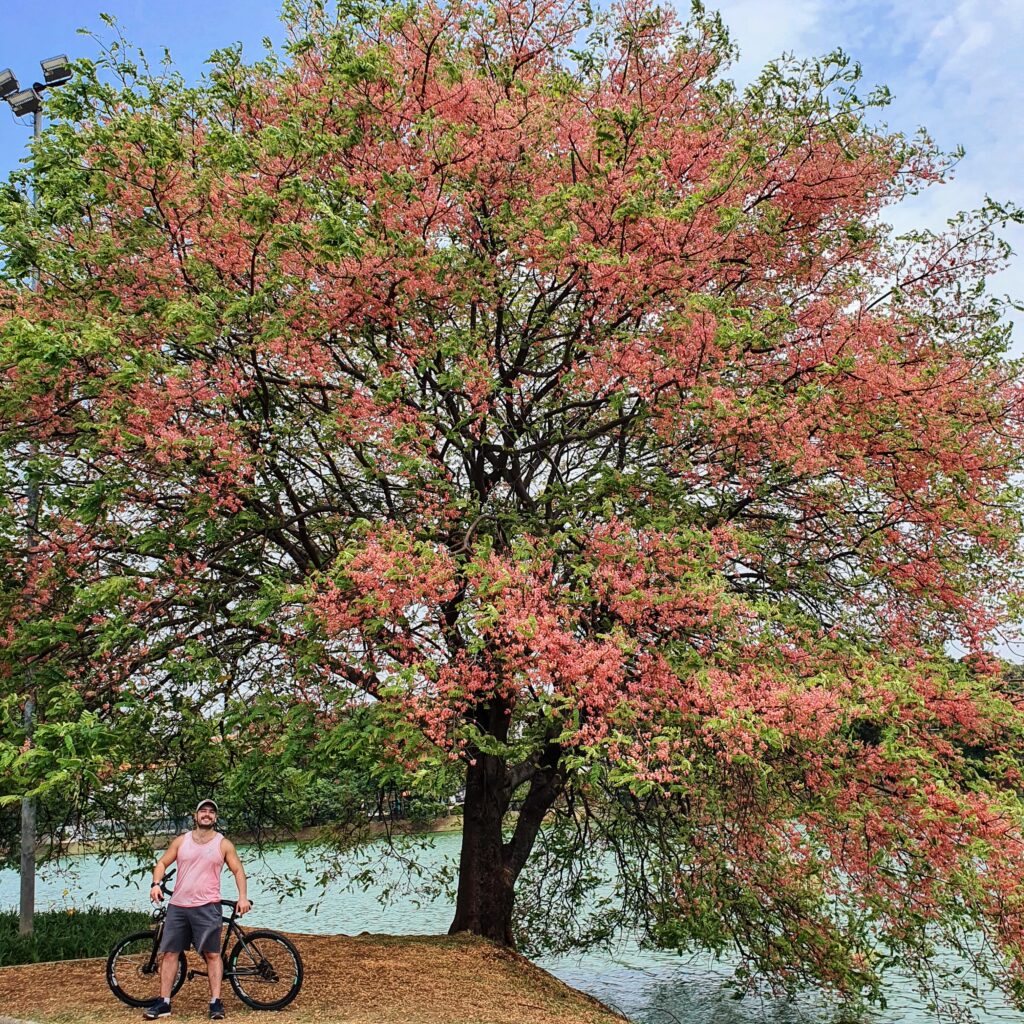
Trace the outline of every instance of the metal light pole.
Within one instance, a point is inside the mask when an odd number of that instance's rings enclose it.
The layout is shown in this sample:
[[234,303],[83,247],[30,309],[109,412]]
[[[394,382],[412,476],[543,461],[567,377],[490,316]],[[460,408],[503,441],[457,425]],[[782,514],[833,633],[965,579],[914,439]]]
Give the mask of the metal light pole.
[[[59,86],[70,79],[71,71],[67,56],[61,55],[40,62],[44,81],[34,83],[31,88],[22,90],[10,68],[0,72],[0,98],[7,100],[16,118],[31,114],[33,118],[33,142],[38,141],[42,130],[42,93],[48,88]],[[34,798],[24,797],[21,802],[20,862],[20,906],[19,931],[21,935],[32,935],[34,925],[36,829],[36,808]],[[38,523],[41,499],[39,483],[30,477],[28,481],[28,516],[27,535],[29,558],[38,541]],[[23,720],[26,736],[31,737],[34,715],[33,673],[31,664],[25,664],[26,697]],[[39,281],[34,274],[29,287],[37,289]],[[34,206],[37,197],[34,190],[29,198]]]

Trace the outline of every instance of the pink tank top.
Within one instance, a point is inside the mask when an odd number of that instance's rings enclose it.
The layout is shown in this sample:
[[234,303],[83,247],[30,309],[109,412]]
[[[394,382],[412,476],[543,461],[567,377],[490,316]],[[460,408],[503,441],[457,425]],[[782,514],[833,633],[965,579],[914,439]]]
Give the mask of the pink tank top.
[[195,843],[189,831],[178,848],[177,859],[178,871],[170,904],[184,907],[194,907],[221,901],[220,877],[225,861],[222,849],[222,836],[218,836],[204,844]]

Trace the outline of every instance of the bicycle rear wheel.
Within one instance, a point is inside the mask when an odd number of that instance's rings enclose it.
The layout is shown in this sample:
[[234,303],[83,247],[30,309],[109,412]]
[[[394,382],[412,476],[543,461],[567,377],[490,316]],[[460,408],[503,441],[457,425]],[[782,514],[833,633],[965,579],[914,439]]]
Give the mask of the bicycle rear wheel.
[[303,967],[300,955],[294,945],[282,935],[271,931],[253,931],[240,938],[229,956],[225,972],[235,993],[243,1003],[256,1010],[280,1010],[293,1000],[300,990],[303,978]]
[[[156,933],[152,929],[131,934],[120,940],[111,951],[106,964],[106,978],[109,986],[116,997],[132,1007],[146,1007],[160,997],[160,957],[155,952]],[[178,968],[172,987],[172,996],[179,990],[185,979],[187,967],[187,961],[184,953],[179,953]]]

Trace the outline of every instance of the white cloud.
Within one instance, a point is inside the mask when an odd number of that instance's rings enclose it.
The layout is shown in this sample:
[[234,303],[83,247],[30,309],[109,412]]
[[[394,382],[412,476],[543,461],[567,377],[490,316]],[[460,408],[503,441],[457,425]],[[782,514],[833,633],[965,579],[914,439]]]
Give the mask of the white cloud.
[[1017,0],[981,3],[976,0],[962,0],[933,24],[925,43],[925,57],[935,60],[941,77],[966,75],[970,77],[991,72],[993,68],[988,59],[992,52],[1015,46],[1024,28],[1024,7]]

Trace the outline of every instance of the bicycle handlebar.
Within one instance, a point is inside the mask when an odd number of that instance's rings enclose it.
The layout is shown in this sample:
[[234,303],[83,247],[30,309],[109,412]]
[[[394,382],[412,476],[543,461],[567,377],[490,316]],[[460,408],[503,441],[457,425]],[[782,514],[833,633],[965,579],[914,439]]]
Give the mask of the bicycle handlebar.
[[[168,881],[173,877],[176,872],[176,868],[170,868],[165,874],[159,883],[153,883],[159,886],[165,895],[170,896],[173,890],[169,889],[167,885]],[[237,900],[226,900],[222,899],[219,903],[223,906],[228,906],[234,909],[237,907]],[[254,905],[249,899],[250,907]]]
[[166,895],[170,895],[172,891],[169,889],[167,884],[174,875],[176,871],[176,868],[171,868],[170,870],[166,871],[162,879],[158,882],[153,882],[151,886],[155,885],[159,886],[162,892]]
[[[168,896],[172,894],[173,890],[169,889],[166,883],[173,875],[176,869],[172,869],[167,872],[162,880],[158,883],[153,883],[159,886],[164,894]],[[230,907],[234,910],[237,906],[237,900],[227,900],[223,899],[219,901],[222,906]],[[254,905],[249,899],[250,907]]]

